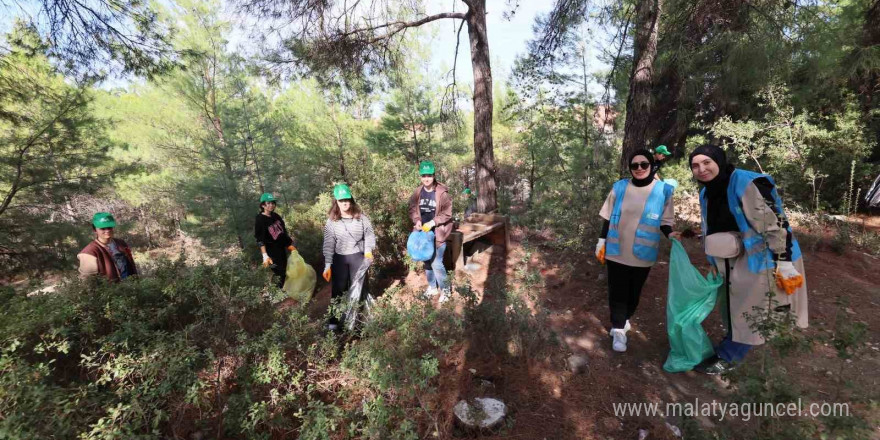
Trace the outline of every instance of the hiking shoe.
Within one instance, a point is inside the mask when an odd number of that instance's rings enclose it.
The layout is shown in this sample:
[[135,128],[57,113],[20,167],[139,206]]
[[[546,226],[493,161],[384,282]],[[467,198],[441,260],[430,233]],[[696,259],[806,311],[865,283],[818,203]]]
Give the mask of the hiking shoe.
[[451,297],[451,291],[448,289],[443,289],[440,291],[441,295],[438,301],[438,304],[442,304],[448,301]]
[[422,294],[427,298],[431,298],[437,295],[438,291],[437,287],[431,286]]
[[610,332],[612,339],[612,347],[614,351],[619,352],[625,352],[627,348],[626,344],[627,342],[627,338],[624,329],[620,329],[612,328]]
[[623,329],[624,333],[626,333],[631,330],[631,327],[630,320],[626,320],[626,321],[625,325]]
[[694,371],[713,376],[724,374],[731,371],[735,368],[735,365],[715,355],[705,360],[696,366],[694,367]]

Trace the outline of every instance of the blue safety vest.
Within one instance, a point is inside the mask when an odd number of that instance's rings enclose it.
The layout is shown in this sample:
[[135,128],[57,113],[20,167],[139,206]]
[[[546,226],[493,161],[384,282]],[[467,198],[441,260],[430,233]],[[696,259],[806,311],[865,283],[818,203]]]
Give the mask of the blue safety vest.
[[[773,186],[771,193],[778,212],[782,213],[782,202],[777,192],[773,178],[768,175],[745,170],[736,169],[731,175],[727,190],[728,206],[734,217],[742,237],[743,243],[747,257],[749,270],[756,274],[766,270],[775,268],[775,262],[763,236],[750,225],[742,209],[741,200],[749,184],[754,180],[762,177],[768,179]],[[704,187],[700,192],[700,199],[702,223],[702,228],[704,235],[708,231],[706,221],[707,202],[705,194],[706,190]],[[803,257],[797,240],[792,237],[791,261],[795,261]],[[710,255],[709,260],[714,266],[715,260]],[[788,232],[792,232],[789,226]]]
[[[674,191],[674,187],[661,181],[657,181],[646,201],[645,206],[636,231],[633,247],[633,255],[643,261],[656,262],[658,254],[661,232],[660,227],[664,208]],[[608,234],[606,240],[606,256],[613,256],[620,255],[620,240],[619,227],[622,205],[630,179],[623,179],[612,185],[615,196],[615,202],[611,216]]]

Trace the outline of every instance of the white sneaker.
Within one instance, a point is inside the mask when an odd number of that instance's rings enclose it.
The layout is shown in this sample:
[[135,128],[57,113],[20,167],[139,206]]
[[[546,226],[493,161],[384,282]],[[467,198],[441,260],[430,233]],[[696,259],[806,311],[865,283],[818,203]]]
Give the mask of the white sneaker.
[[612,346],[613,350],[617,352],[625,352],[627,348],[626,344],[627,342],[627,338],[624,329],[616,329],[612,328],[610,332],[613,341]]
[[451,295],[451,293],[449,289],[444,289],[442,290],[441,291],[441,295],[438,301],[438,304],[442,304],[446,302],[450,299]]
[[625,325],[623,329],[624,333],[626,333],[631,330],[631,327],[629,319],[628,321],[627,319]]
[[425,297],[430,298],[434,297],[438,293],[438,289],[436,287],[432,286],[426,290],[423,294]]

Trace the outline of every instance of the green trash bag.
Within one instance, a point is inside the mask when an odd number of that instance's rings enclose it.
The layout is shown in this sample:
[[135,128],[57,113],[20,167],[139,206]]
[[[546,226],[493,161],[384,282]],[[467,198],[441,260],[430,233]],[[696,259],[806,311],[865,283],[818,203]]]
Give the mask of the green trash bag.
[[717,275],[706,278],[691,264],[686,251],[678,240],[673,240],[670,257],[667,309],[667,330],[670,347],[670,352],[663,368],[668,372],[679,372],[688,371],[707,357],[713,354],[713,346],[701,323],[711,312],[715,306],[718,288],[723,284],[723,278]]
[[286,270],[286,279],[282,289],[287,293],[289,297],[295,300],[301,304],[310,300],[316,284],[316,273],[313,268],[304,261],[299,252],[295,250],[289,255]]

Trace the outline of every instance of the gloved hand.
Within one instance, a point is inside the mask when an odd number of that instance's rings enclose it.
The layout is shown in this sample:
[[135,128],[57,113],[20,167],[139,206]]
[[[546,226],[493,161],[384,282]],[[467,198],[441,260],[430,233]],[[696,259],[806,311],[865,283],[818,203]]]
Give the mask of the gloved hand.
[[425,232],[429,232],[435,225],[435,222],[433,220],[426,223],[425,222],[422,226],[422,230]]
[[803,276],[795,268],[792,262],[788,261],[778,261],[775,275],[776,277],[776,283],[778,287],[786,292],[786,294],[790,295],[795,293],[797,289],[803,286],[804,280]]
[[597,243],[595,253],[597,259],[601,264],[605,265],[605,251],[606,253],[605,245],[606,239],[600,238]]
[[371,252],[366,252],[364,256],[366,256],[364,257],[370,260],[373,260],[373,253]]
[[273,260],[265,253],[262,254],[263,262],[263,267],[268,267],[273,264],[274,264]]
[[325,269],[322,275],[322,277],[326,280],[324,281],[330,282],[331,276],[331,268],[329,267]]
[[291,245],[290,244],[287,248],[288,251],[292,252],[297,250],[295,246]]

